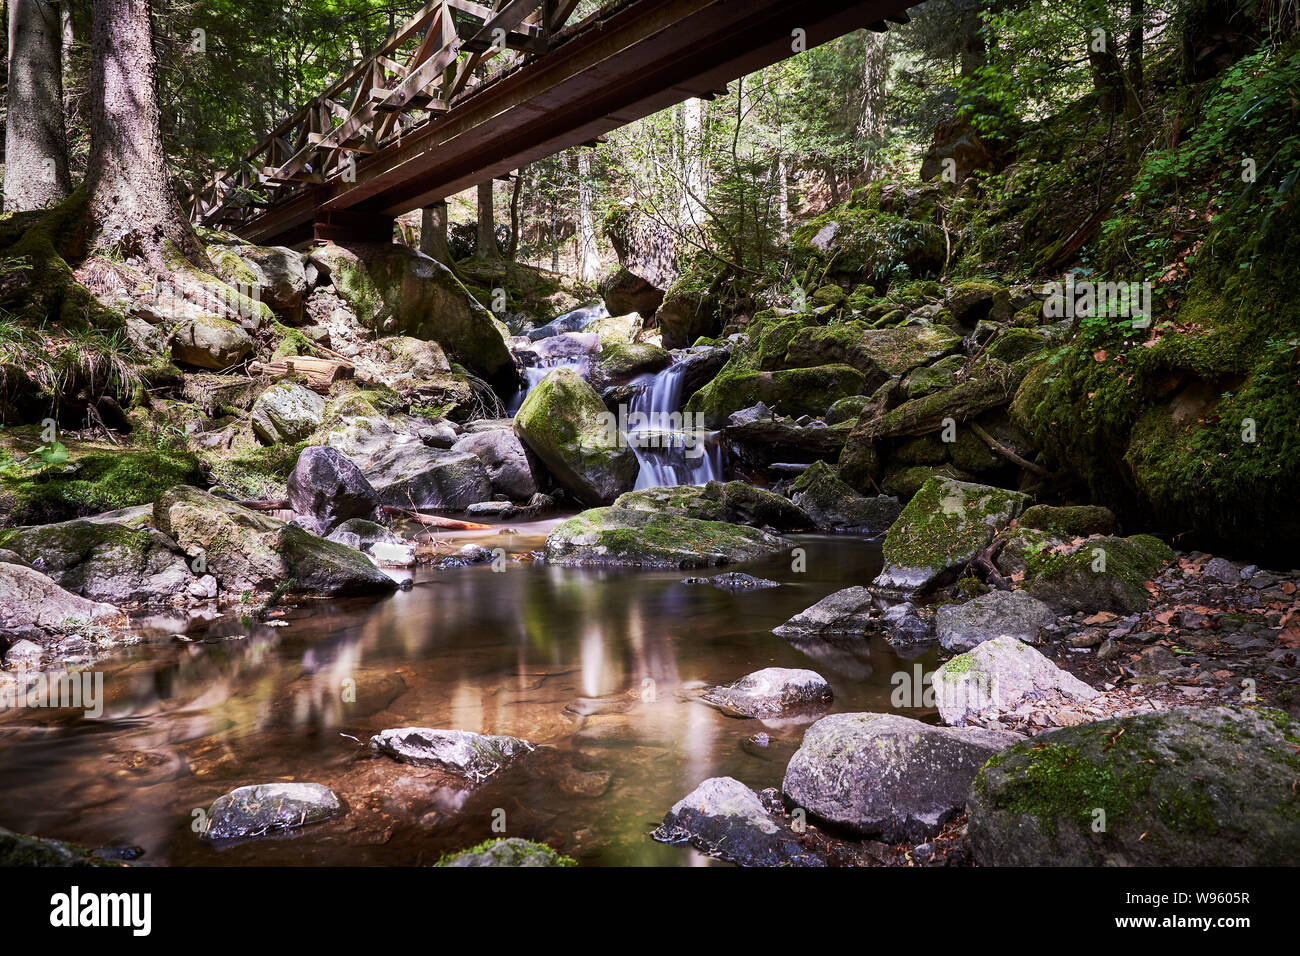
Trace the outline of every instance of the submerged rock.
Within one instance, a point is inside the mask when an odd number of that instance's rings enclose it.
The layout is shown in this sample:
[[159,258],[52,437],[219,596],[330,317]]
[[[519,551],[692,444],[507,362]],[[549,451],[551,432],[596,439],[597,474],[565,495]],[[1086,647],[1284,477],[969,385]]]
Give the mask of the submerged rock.
[[997,531],[1004,527],[1022,511],[1029,499],[1027,495],[994,487],[935,477],[928,480],[906,506],[886,536],[883,547],[884,568],[875,580],[876,585],[909,590],[920,590],[936,584],[977,556],[992,540]]
[[951,725],[959,724],[992,708],[1003,711],[1013,708],[1022,701],[1057,695],[1079,699],[1089,699],[1097,696],[1097,691],[1057,666],[1037,651],[1011,637],[999,637],[980,644],[970,651],[951,659],[935,672],[932,683],[937,707],[944,722]]
[[661,824],[651,835],[657,841],[673,844],[689,844],[704,853],[743,866],[825,866],[825,860],[801,846],[797,835],[785,827],[764,807],[756,793],[732,777],[715,777],[707,780],[671,808]]
[[854,586],[830,594],[772,631],[779,636],[794,636],[844,634],[861,635],[873,625],[872,611],[875,605],[874,594],[865,586]]
[[772,580],[757,577],[741,572],[726,572],[712,576],[700,578],[696,577],[684,579],[683,584],[708,584],[722,590],[737,591],[759,590],[780,587],[780,583]]
[[13,832],[0,826],[0,867],[51,867],[110,866],[118,864],[85,846],[75,843]]
[[813,724],[787,767],[782,788],[788,799],[817,818],[887,842],[918,841],[931,837],[965,805],[971,784],[980,768],[990,757],[1021,739],[1017,734],[973,728],[944,728],[894,714],[853,713],[829,715]]
[[444,857],[434,866],[443,867],[567,867],[576,865],[576,861],[569,857],[561,855],[546,845],[520,838],[504,838],[488,841],[468,849]]
[[702,700],[743,716],[763,719],[807,714],[825,710],[833,700],[832,690],[823,677],[815,672],[804,669],[770,667],[751,673],[729,685],[711,687],[703,696]]
[[564,566],[619,565],[673,568],[700,568],[746,561],[782,552],[790,546],[784,539],[760,530],[739,525],[612,507],[590,509],[556,526],[545,541],[547,562]]
[[203,835],[210,840],[244,839],[263,836],[273,832],[296,828],[328,819],[342,811],[342,803],[334,792],[324,785],[313,783],[272,783],[240,787],[218,798],[208,810],[208,824]]
[[417,766],[439,768],[477,782],[499,771],[521,755],[529,752],[534,748],[528,741],[505,735],[486,735],[463,731],[408,727],[385,730],[371,737],[370,745],[372,749],[388,755],[401,762]]
[[979,865],[1126,866],[1288,866],[1300,858],[1300,800],[1295,791],[1300,724],[1278,711],[1249,711],[1218,707],[1181,709],[1106,720],[1049,731],[1008,750],[989,761],[976,779],[969,805],[969,838]]
[[934,619],[935,632],[942,647],[950,651],[967,651],[988,640],[1000,637],[1008,637],[1027,643],[1038,643],[1041,628],[1055,620],[1056,616],[1047,605],[1022,591],[1003,591],[995,590],[962,604],[948,604],[939,608]]

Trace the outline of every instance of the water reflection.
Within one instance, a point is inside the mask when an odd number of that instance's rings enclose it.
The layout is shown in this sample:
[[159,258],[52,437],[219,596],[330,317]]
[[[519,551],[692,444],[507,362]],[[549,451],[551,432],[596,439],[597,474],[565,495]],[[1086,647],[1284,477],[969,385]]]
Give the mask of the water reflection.
[[[139,844],[153,863],[417,864],[492,836],[494,813],[504,810],[508,833],[542,840],[591,864],[692,864],[695,854],[651,842],[647,835],[666,809],[710,775],[730,774],[755,787],[776,786],[805,728],[729,718],[695,699],[697,684],[726,682],[765,666],[812,667],[833,685],[836,710],[889,709],[890,674],[906,665],[879,638],[788,644],[769,630],[835,589],[869,580],[878,570],[878,547],[857,538],[808,537],[806,573],[795,573],[779,558],[746,569],[783,582],[783,588],[739,594],[682,582],[683,573],[563,569],[525,563],[422,573],[413,589],[380,601],[335,600],[287,610],[280,627],[231,619],[197,623],[185,644],[171,637],[176,621],[153,622],[152,639],[103,663],[106,699],[104,717],[90,722],[73,712],[33,711],[0,714],[0,826],[100,845]],[[213,849],[193,833],[194,812],[235,786],[289,778],[333,786],[349,807],[346,816],[287,837]],[[470,793],[439,773],[371,757],[363,745],[375,731],[407,724],[521,735],[540,746],[534,755]],[[539,548],[541,538],[527,534],[503,539],[514,552]],[[772,737],[765,749],[748,741],[760,729]]]

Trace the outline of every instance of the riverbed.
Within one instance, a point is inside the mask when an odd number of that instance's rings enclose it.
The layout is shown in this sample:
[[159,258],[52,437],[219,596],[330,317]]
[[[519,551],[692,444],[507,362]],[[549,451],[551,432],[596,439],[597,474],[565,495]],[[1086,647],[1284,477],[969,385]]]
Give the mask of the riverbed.
[[[782,583],[780,588],[734,593],[684,580],[717,572],[563,569],[532,560],[553,520],[462,537],[509,553],[502,571],[489,564],[416,571],[413,588],[384,599],[311,601],[261,623],[232,614],[210,622],[160,618],[139,621],[143,642],[111,653],[93,666],[104,675],[105,712],[92,720],[79,711],[27,708],[0,715],[0,826],[88,844],[140,847],[140,862],[158,865],[419,865],[500,834],[540,840],[586,865],[708,865],[715,862],[692,850],[657,844],[648,835],[669,808],[709,776],[730,775],[756,789],[776,786],[808,723],[770,724],[725,715],[697,699],[699,685],[729,682],[762,667],[807,667],[823,675],[834,689],[833,711],[890,710],[895,673],[934,666],[934,653],[904,661],[878,636],[795,647],[770,630],[834,590],[869,582],[880,567],[879,543],[850,536],[790,536],[804,555],[800,571],[789,556],[738,568]],[[214,799],[239,785],[290,780],[324,783],[345,799],[345,815],[288,834],[219,847],[199,837],[197,822]],[[407,767],[368,752],[369,735],[403,725],[519,735],[538,747],[528,758],[469,792],[435,771]],[[927,720],[932,712],[908,708],[900,712]]]

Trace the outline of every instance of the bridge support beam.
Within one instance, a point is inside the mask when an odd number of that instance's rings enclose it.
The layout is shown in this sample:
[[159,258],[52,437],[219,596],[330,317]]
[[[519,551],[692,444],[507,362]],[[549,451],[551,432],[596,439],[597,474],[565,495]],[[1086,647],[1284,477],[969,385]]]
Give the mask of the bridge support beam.
[[320,212],[313,226],[313,235],[316,240],[340,243],[393,242],[395,216],[364,211],[344,210],[330,212]]

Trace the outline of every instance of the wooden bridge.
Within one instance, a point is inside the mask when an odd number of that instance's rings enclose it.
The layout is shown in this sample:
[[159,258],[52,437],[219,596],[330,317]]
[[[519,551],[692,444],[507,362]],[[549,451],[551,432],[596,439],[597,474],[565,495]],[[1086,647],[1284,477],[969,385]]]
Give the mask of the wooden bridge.
[[570,25],[578,0],[495,0],[493,7],[465,0],[433,0],[371,54],[273,130],[233,170],[219,173],[187,199],[191,216],[197,223],[230,230],[258,244],[297,245],[314,239],[390,240],[394,218],[573,146],[592,143],[611,130],[692,97],[714,98],[734,79],[861,27],[885,31],[888,22],[906,23],[908,2],[889,0],[619,0]]

